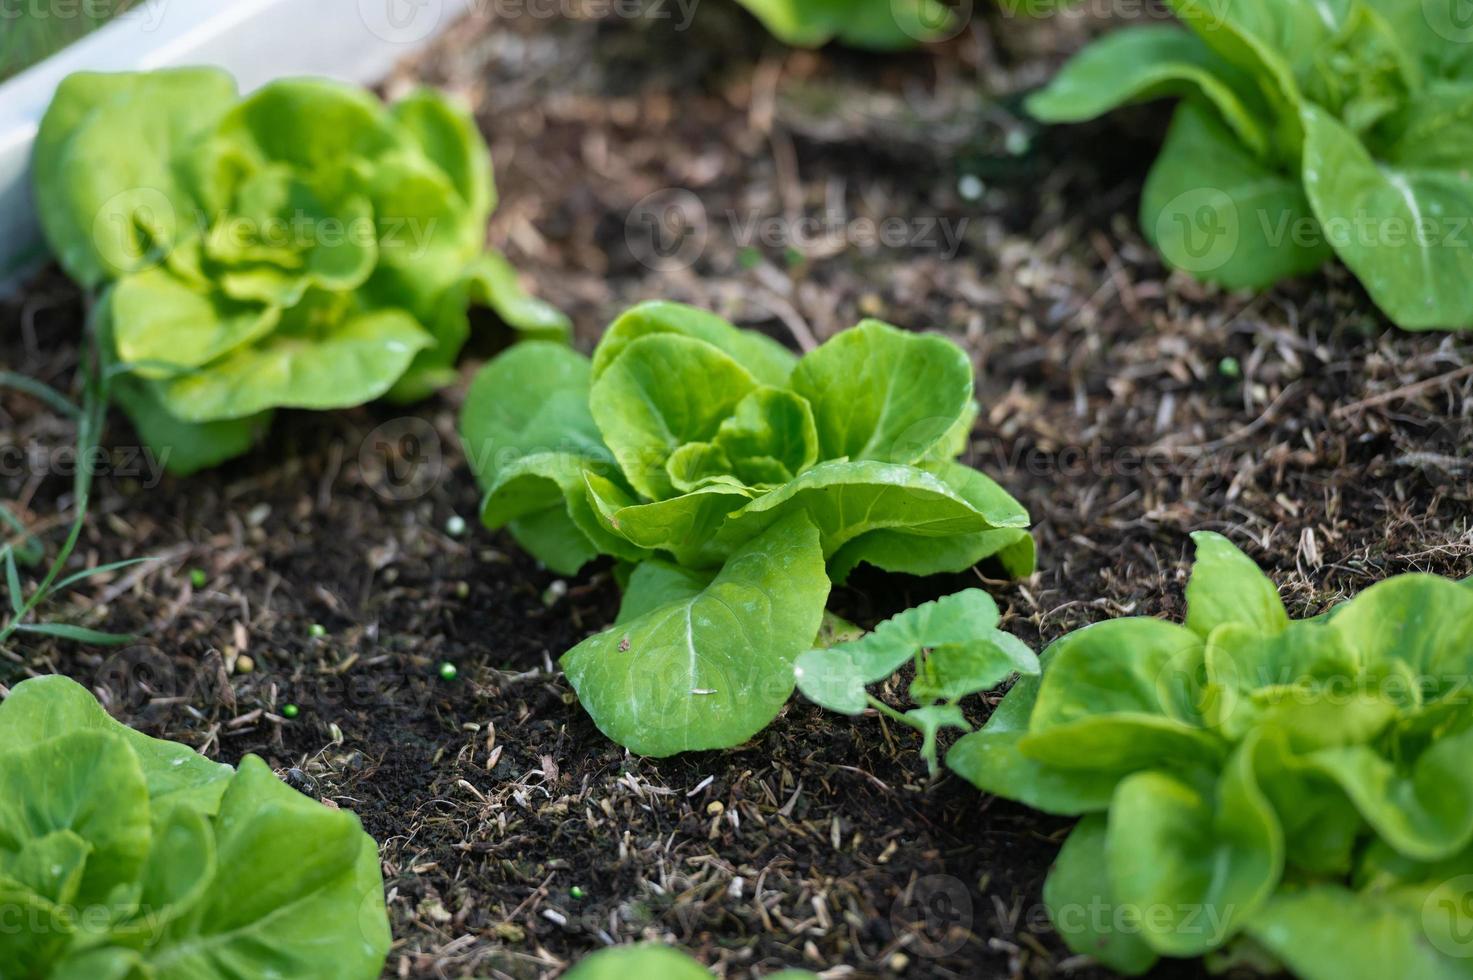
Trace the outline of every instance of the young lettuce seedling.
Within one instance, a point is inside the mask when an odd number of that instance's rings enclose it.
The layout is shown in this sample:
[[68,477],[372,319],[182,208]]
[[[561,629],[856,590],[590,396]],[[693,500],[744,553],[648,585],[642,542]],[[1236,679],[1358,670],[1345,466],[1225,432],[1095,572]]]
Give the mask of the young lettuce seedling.
[[484,249],[485,227],[496,200],[489,153],[470,116],[433,91],[420,90],[388,107],[358,88],[324,80],[276,81],[241,99],[231,76],[213,69],[178,69],[143,73],[75,74],[63,81],[39,128],[34,157],[35,194],[42,227],[62,267],[87,289],[105,288],[97,338],[118,376],[113,392],[145,441],[173,473],[189,473],[244,452],[263,434],[275,408],[347,408],[387,394],[399,399],[420,398],[447,382],[469,332],[468,307],[485,306],[526,336],[563,337],[568,323],[560,313],[522,293],[505,258]]
[[1232,288],[1256,288],[1311,271],[1337,253],[1391,320],[1406,329],[1473,328],[1473,255],[1466,234],[1473,211],[1473,184],[1467,148],[1473,139],[1473,64],[1454,0],[1278,0],[1274,2],[1215,3],[1210,0],[1168,0],[1190,32],[1163,25],[1138,26],[1110,33],[1080,54],[1027,106],[1034,116],[1048,122],[1074,122],[1097,116],[1125,103],[1164,97],[1184,97],[1142,194],[1141,227],[1170,265]]
[[1088,626],[1057,641],[1042,655],[1042,677],[1025,677],[1010,691],[981,731],[962,738],[947,755],[946,765],[982,789],[1054,813],[1083,817],[1062,849],[1043,891],[1056,927],[1071,948],[1125,974],[1145,973],[1161,958],[1215,955],[1276,964],[1305,978],[1465,976],[1473,928],[1473,707],[1473,589],[1448,579],[1416,574],[1389,578],[1313,620],[1290,621],[1271,581],[1224,537],[1199,532],[1185,627],[1150,618],[1124,618]]
[[287,980],[365,980],[379,976],[391,943],[377,847],[352,813],[324,806],[285,785],[259,757],[247,756],[238,769],[208,761],[184,745],[150,738],[114,721],[85,688],[59,675],[22,681],[0,705],[0,907],[13,917],[0,933],[0,970],[5,976],[182,980],[277,977]]
[[[934,777],[938,767],[936,739],[941,728],[972,730],[957,703],[964,697],[992,689],[1013,674],[1036,675],[1040,669],[1035,654],[1017,638],[996,628],[999,616],[995,602],[982,590],[971,589],[905,610],[858,639],[808,651],[799,656],[795,670],[799,690],[812,701],[828,709],[854,716],[871,707],[893,720],[917,729],[923,735],[922,755]],[[916,667],[908,695],[920,706],[901,713],[866,691],[866,686],[887,678],[909,661]]]
[[487,494],[481,515],[488,528],[504,527],[549,569],[569,575],[600,554],[617,558],[627,593],[616,625],[565,653],[561,663],[583,704],[605,735],[644,755],[735,746],[765,728],[793,692],[793,663],[818,635],[831,581],[842,581],[858,563],[919,575],[963,570],[988,557],[1016,576],[1032,572],[1035,554],[1026,511],[994,481],[956,460],[967,447],[975,414],[971,364],[952,342],[867,320],[799,359],[766,336],[737,328],[712,314],[677,304],[652,302],[627,311],[609,327],[590,359],[560,345],[532,342],[516,345],[486,366],[471,386],[460,422],[468,458]]

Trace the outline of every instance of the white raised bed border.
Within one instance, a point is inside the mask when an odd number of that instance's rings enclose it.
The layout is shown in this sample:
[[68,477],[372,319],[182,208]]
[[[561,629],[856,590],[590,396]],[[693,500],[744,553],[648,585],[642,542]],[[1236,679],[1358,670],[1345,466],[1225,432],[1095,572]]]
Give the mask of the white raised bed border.
[[[32,207],[29,170],[31,149],[40,121],[59,82],[74,71],[144,70],[186,65],[214,65],[233,73],[245,91],[285,75],[320,75],[364,84],[382,78],[397,62],[469,10],[476,0],[144,0],[137,6],[92,34],[0,85],[0,291],[14,287],[17,276],[42,260],[46,252]],[[57,16],[75,15],[80,3],[43,2],[36,9]]]

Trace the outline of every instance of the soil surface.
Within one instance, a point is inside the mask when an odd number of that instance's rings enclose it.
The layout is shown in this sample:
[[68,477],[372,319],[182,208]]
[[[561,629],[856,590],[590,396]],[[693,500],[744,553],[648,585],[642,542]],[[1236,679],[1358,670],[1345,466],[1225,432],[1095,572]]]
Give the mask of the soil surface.
[[[625,306],[656,296],[699,303],[801,348],[868,316],[949,334],[973,353],[982,405],[971,458],[1031,507],[1042,569],[1027,582],[861,575],[836,594],[837,608],[867,625],[907,605],[981,582],[1006,606],[1006,625],[1039,648],[1081,624],[1125,614],[1181,616],[1191,530],[1217,529],[1241,544],[1277,578],[1294,614],[1310,615],[1394,572],[1473,573],[1473,339],[1392,329],[1341,267],[1255,297],[1221,292],[1165,270],[1138,232],[1134,208],[1170,110],[1144,106],[1090,125],[1039,132],[1021,116],[1018,100],[1104,24],[1087,16],[1033,22],[981,7],[960,36],[923,53],[888,57],[784,50],[733,5],[710,0],[685,32],[673,20],[583,16],[471,18],[385,85],[442,84],[470,98],[494,150],[502,201],[490,231],[538,292],[574,315],[582,348]],[[146,637],[119,651],[46,640],[0,650],[0,684],[58,670],[88,683],[123,720],[232,763],[248,752],[305,772],[322,796],[356,812],[381,844],[395,938],[386,976],[537,978],[609,943],[648,938],[677,942],[730,978],[798,965],[840,976],[1039,977],[1096,973],[1059,943],[1040,907],[1040,885],[1068,824],[980,794],[952,775],[928,781],[916,739],[872,716],[850,722],[795,698],[774,724],[744,748],[656,762],[630,756],[597,733],[554,664],[560,652],[611,622],[618,594],[606,567],[563,582],[476,521],[478,495],[454,437],[463,384],[420,406],[282,415],[263,449],[189,480],[160,477],[118,415],[74,567],[151,554],[160,560],[92,581],[42,611],[47,618]],[[0,394],[1,497],[57,548],[70,515],[71,423],[39,400]],[[0,308],[0,365],[74,391],[84,299],[53,270]],[[464,379],[503,340],[491,329],[466,359]]]

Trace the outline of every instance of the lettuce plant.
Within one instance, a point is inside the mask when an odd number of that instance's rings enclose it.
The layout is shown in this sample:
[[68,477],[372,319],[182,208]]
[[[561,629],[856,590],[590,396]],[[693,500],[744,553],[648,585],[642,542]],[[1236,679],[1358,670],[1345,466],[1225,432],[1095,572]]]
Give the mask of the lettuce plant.
[[851,47],[879,51],[904,50],[926,41],[943,39],[954,34],[956,16],[947,5],[936,0],[738,0],[774,35],[786,44],[816,49],[834,40]]
[[247,756],[238,769],[208,761],[181,744],[149,738],[114,721],[85,689],[61,676],[25,680],[0,705],[0,971],[7,977],[79,980],[205,980],[247,977],[370,979],[380,974],[390,943],[377,848],[353,814],[327,807],[290,789],[257,757]]
[[1044,652],[1041,678],[1022,678],[982,730],[957,742],[946,764],[980,788],[1056,814],[1081,815],[1044,887],[1053,922],[1069,946],[1127,974],[1144,973],[1160,958],[1214,954],[1223,962],[1255,963],[1310,978],[1467,976],[1473,930],[1473,703],[1473,587],[1433,576],[1409,574],[1384,581],[1314,620],[1290,621],[1271,581],[1223,537],[1202,532],[1189,585],[1185,626],[1143,617],[1108,621],[1071,633]]
[[548,568],[569,575],[600,554],[617,558],[628,585],[617,622],[564,655],[561,663],[586,709],[607,736],[652,757],[739,744],[770,722],[794,690],[793,663],[817,635],[830,587],[860,563],[918,575],[963,570],[990,556],[1015,575],[1032,572],[1034,553],[1027,512],[992,480],[955,460],[965,450],[976,411],[970,362],[952,342],[867,320],[798,360],[776,342],[688,306],[655,302],[630,309],[609,327],[590,359],[558,344],[520,343],[487,365],[470,386],[461,423],[466,452],[486,494],[481,518],[489,528],[505,528]]
[[[971,589],[905,610],[858,638],[806,651],[796,663],[797,687],[807,698],[828,709],[855,716],[870,708],[922,733],[922,754],[933,776],[938,768],[936,737],[943,728],[972,731],[958,703],[964,697],[992,689],[1013,674],[1038,675],[1038,659],[1023,642],[996,627],[1000,616],[995,602],[983,590]],[[918,707],[900,713],[866,691],[866,686],[887,679],[908,662],[916,668],[907,693]]]
[[432,91],[421,89],[389,107],[355,87],[310,78],[275,82],[242,99],[229,75],[210,69],[75,75],[63,81],[41,124],[34,155],[35,193],[42,226],[63,268],[84,287],[107,288],[100,334],[121,378],[114,392],[144,439],[174,472],[188,472],[246,451],[281,407],[324,409],[357,405],[386,394],[403,399],[422,397],[452,378],[452,365],[469,332],[468,307],[487,306],[515,328],[537,336],[561,336],[568,326],[562,315],[522,293],[505,258],[484,248],[485,225],[496,199],[489,152],[469,116]]
[[1473,62],[1466,55],[1468,37],[1453,0],[1250,0],[1225,4],[1204,0],[1168,0],[1191,34],[1163,25],[1134,27],[1109,34],[1075,58],[1046,89],[1029,99],[1029,111],[1044,121],[1065,122],[1091,118],[1129,101],[1184,96],[1144,190],[1141,208],[1142,229],[1171,265],[1230,287],[1260,287],[1313,270],[1337,253],[1391,320],[1407,329],[1473,327],[1473,177],[1467,166],[1473,138]]

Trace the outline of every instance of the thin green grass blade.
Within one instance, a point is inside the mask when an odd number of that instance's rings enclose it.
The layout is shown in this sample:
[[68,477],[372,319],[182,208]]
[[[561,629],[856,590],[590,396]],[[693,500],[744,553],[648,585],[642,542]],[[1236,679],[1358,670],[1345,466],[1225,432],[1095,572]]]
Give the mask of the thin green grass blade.
[[138,641],[138,637],[131,634],[110,633],[63,623],[39,623],[37,624],[21,624],[15,627],[15,632],[47,636],[91,645],[112,646],[126,645]]
[[89,578],[136,565],[161,560],[156,556],[145,557],[121,560],[81,571],[60,580],[52,587],[54,592],[62,591],[72,585]]
[[19,615],[23,608],[22,590],[14,550],[11,546],[7,545],[3,547],[5,566],[5,571],[10,604],[14,613]]
[[81,416],[82,410],[61,392],[39,381],[12,371],[0,370],[0,387],[13,388],[40,400],[71,420]]

